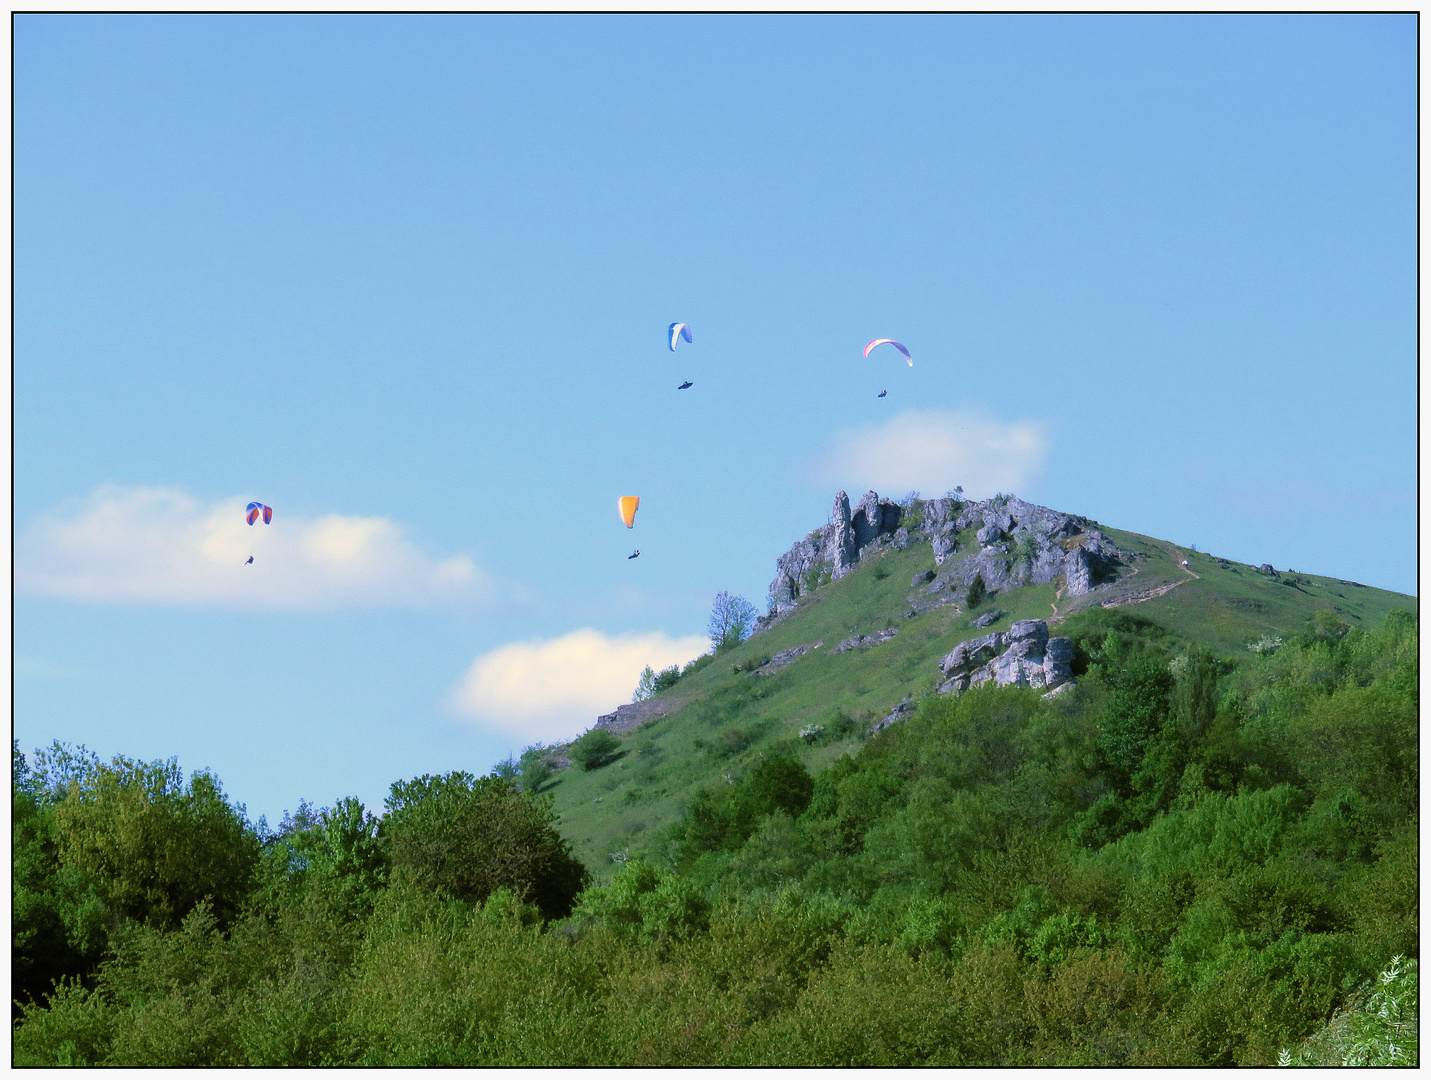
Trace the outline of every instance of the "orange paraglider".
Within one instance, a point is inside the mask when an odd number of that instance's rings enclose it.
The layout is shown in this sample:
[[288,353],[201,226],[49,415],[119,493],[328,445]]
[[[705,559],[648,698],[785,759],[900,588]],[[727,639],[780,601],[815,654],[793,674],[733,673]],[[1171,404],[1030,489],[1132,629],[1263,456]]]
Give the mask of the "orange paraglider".
[[634,528],[634,516],[640,501],[638,496],[623,496],[619,498],[618,507],[620,516],[627,528]]

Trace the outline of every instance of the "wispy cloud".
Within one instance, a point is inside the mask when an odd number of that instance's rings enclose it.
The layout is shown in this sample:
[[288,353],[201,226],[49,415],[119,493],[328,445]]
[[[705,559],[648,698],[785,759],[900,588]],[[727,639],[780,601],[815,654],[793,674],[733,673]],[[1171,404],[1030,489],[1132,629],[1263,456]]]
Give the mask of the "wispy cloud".
[[16,587],[27,592],[100,603],[250,610],[314,611],[369,607],[417,608],[488,603],[499,590],[466,555],[436,558],[408,539],[400,526],[385,518],[329,514],[309,518],[280,507],[270,524],[246,525],[243,496],[206,504],[176,490],[110,485],[68,508],[43,515],[23,530],[16,543]]
[[525,743],[563,741],[589,728],[596,718],[629,701],[644,666],[657,670],[690,661],[709,649],[709,640],[702,636],[671,638],[663,633],[608,636],[588,627],[551,640],[506,644],[476,659],[450,697],[454,711],[480,725],[519,735]]
[[872,488],[895,497],[911,489],[932,496],[961,485],[970,497],[986,498],[1000,491],[1018,493],[1042,470],[1047,445],[1042,424],[1031,420],[1004,422],[982,407],[966,406],[956,410],[938,409],[904,411],[882,424],[839,431],[832,437],[830,447],[812,469],[817,480],[850,488]]

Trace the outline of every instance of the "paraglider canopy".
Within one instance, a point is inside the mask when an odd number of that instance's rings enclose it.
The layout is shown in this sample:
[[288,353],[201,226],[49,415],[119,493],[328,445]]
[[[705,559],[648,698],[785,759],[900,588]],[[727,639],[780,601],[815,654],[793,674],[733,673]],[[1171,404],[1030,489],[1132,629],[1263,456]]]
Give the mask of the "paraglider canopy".
[[678,322],[671,324],[668,330],[670,351],[674,351],[678,339],[682,339],[689,343],[693,343],[693,338],[691,329],[688,324]]
[[638,496],[621,496],[618,502],[619,514],[626,527],[630,528],[634,527],[634,516],[640,501]]
[[869,342],[864,349],[864,356],[867,358],[873,349],[883,344],[890,344],[902,354],[906,359],[908,365],[912,367],[912,358],[906,347],[897,341],[891,339],[883,338],[881,339],[875,339]]
[[265,524],[270,524],[272,517],[272,508],[257,502],[251,502],[246,509],[246,520],[249,525],[253,525],[261,514]]

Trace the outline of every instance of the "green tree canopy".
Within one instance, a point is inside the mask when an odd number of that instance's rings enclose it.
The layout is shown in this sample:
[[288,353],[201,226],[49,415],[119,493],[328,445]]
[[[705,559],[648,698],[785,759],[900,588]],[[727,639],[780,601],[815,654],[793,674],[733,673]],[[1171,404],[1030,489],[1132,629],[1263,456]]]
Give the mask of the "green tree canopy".
[[382,829],[392,864],[421,886],[449,899],[480,903],[498,889],[508,888],[519,900],[536,904],[546,920],[568,915],[588,873],[555,829],[550,799],[522,793],[513,782],[494,776],[478,778],[461,771],[439,776],[428,775],[393,784]]
[[[63,778],[63,795],[55,802],[54,813],[60,861],[92,877],[112,914],[161,927],[176,927],[199,900],[211,896],[215,915],[224,924],[232,918],[249,892],[260,851],[259,839],[244,815],[244,807],[230,805],[217,778],[207,771],[196,771],[186,783],[176,759],[145,763],[118,757],[106,765],[93,758],[74,763]],[[60,794],[53,782],[46,790]]]

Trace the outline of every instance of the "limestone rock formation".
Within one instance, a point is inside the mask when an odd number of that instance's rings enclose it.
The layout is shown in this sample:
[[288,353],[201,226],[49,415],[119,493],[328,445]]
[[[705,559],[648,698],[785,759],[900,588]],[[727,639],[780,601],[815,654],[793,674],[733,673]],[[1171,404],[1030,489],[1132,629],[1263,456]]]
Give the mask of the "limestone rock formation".
[[776,653],[763,665],[753,671],[751,675],[761,675],[770,674],[787,666],[795,660],[809,652],[822,646],[824,641],[818,641],[811,644],[795,646]]
[[899,632],[897,628],[888,628],[874,634],[866,635],[860,635],[841,641],[832,651],[837,654],[846,652],[855,649],[870,648],[893,639]]
[[908,530],[901,527],[902,507],[890,500],[881,498],[873,491],[867,493],[852,513],[847,493],[836,493],[828,524],[810,534],[777,560],[777,575],[770,587],[770,615],[777,617],[794,607],[799,599],[825,581],[839,579],[855,567],[865,550],[891,546],[902,548],[908,545]]
[[1074,653],[1071,639],[1064,637],[1049,637],[1047,622],[1041,620],[1019,620],[1008,631],[995,633],[961,643],[939,662],[945,679],[937,688],[940,693],[958,693],[991,680],[1000,686],[1021,686],[1052,689],[1070,681]]
[[[987,593],[993,594],[1065,578],[1068,596],[1081,596],[1118,575],[1128,558],[1086,518],[1062,513],[1006,495],[974,502],[952,497],[926,500],[918,519],[907,516],[901,506],[870,491],[852,509],[846,492],[836,494],[828,524],[811,533],[777,560],[777,576],[770,586],[769,613],[756,623],[758,631],[769,626],[820,585],[840,578],[855,568],[862,559],[889,548],[903,549],[910,543],[912,531],[931,544],[938,575],[924,589],[939,600],[910,598],[917,611],[960,601],[976,577],[982,576]],[[960,535],[967,537],[971,529],[976,542],[961,553]],[[917,590],[923,583],[916,579],[910,585]]]
[[906,696],[890,713],[870,728],[871,735],[876,734],[896,721],[901,720],[913,714],[916,708],[910,697]]
[[622,733],[628,732],[651,720],[671,711],[678,706],[667,700],[648,699],[643,701],[619,706],[613,713],[597,717],[595,726],[611,732]]

